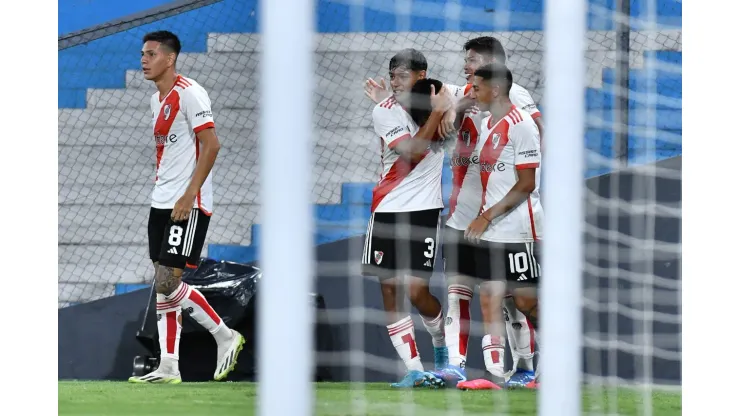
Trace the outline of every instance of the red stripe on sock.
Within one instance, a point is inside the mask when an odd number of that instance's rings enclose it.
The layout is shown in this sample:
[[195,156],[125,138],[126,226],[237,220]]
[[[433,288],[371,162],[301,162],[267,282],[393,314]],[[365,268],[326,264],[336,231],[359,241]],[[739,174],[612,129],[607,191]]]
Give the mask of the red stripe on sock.
[[530,332],[530,352],[533,353],[535,352],[535,330],[531,322],[528,318],[525,318]]
[[469,338],[470,324],[470,301],[466,299],[459,299],[460,321],[459,344],[459,354],[466,357]]
[[408,322],[394,329],[390,329],[388,330],[388,334],[392,336],[407,330],[413,327],[413,321],[408,321]]
[[404,326],[408,324],[410,322],[412,322],[411,318],[409,317],[406,318],[394,324],[388,326],[389,331],[390,330],[394,330],[402,326]]
[[468,298],[472,298],[472,293],[470,292],[466,292],[453,289],[449,289],[451,290],[448,290],[448,294],[455,294],[467,297]]
[[472,290],[468,289],[464,287],[457,287],[453,286],[448,288],[448,293],[460,294],[465,296],[472,297],[473,293]]
[[180,289],[174,297],[166,302],[159,304],[158,302],[157,308],[160,309],[174,308],[174,307],[178,306],[185,297],[186,294],[189,287],[186,283],[181,283]]
[[175,354],[175,346],[177,334],[177,312],[173,311],[166,313],[167,332],[166,335],[166,346],[168,354]]
[[218,325],[222,322],[218,315],[208,303],[204,297],[196,290],[192,290],[188,298],[206,312],[207,315]]

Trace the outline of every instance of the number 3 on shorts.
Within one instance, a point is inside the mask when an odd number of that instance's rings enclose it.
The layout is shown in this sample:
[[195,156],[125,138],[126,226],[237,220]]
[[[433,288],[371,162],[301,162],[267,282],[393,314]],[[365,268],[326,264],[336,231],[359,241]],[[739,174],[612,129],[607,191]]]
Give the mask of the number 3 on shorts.
[[426,251],[424,251],[424,256],[430,259],[434,257],[434,253],[435,241],[432,237],[427,237],[424,242],[429,245],[428,246]]
[[170,232],[168,240],[168,243],[170,246],[179,247],[182,241],[183,227],[175,225],[170,228]]

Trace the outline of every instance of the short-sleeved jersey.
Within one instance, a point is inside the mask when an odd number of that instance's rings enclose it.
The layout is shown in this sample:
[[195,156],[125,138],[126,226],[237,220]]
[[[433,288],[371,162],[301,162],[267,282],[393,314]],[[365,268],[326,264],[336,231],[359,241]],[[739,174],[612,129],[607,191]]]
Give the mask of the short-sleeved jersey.
[[479,163],[481,185],[483,189],[480,213],[484,212],[503,199],[513,187],[518,179],[517,170],[535,168],[535,188],[526,200],[515,208],[494,220],[481,237],[483,240],[495,242],[530,242],[542,239],[542,223],[544,214],[540,201],[539,189],[540,181],[540,164],[541,160],[539,131],[531,116],[513,105],[506,116],[494,124],[491,115],[483,120],[481,127],[481,139],[474,153],[478,157]]
[[[156,171],[155,184],[152,196],[152,207],[162,209],[172,209],[178,199],[182,197],[190,183],[200,153],[199,144],[196,134],[203,130],[215,127],[209,96],[205,90],[193,80],[179,75],[175,85],[166,96],[161,98],[158,92],[151,96],[151,111],[156,152]],[[213,200],[212,178],[210,173],[194,200],[194,208],[198,208],[209,216],[213,210]]]
[[[460,126],[457,142],[450,160],[452,175],[452,191],[449,204],[450,209],[446,225],[458,230],[465,230],[478,214],[481,204],[482,191],[477,157],[471,157],[478,142],[481,121],[490,114],[480,111],[476,106],[466,112]],[[526,111],[534,118],[539,117],[540,113],[529,92],[521,86],[514,83],[509,94],[510,101],[518,108]],[[467,84],[463,90],[463,95],[467,94],[473,84]],[[456,91],[464,87],[457,87]]]
[[380,138],[381,170],[380,180],[373,190],[371,212],[407,212],[443,208],[441,189],[441,180],[444,157],[443,148],[432,142],[419,162],[412,162],[401,157],[395,150],[399,143],[410,139],[418,132],[419,128],[405,109],[391,96],[376,105],[372,114],[375,134]]

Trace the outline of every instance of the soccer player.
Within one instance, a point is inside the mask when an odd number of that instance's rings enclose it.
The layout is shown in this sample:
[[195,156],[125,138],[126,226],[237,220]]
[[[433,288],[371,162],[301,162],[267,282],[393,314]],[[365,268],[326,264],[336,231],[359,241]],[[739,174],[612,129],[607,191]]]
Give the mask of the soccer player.
[[[543,214],[539,196],[540,163],[541,157],[539,131],[531,115],[515,106],[509,98],[513,82],[512,72],[502,64],[487,64],[474,72],[473,95],[480,107],[488,110],[490,115],[481,122],[481,139],[474,150],[474,157],[479,158],[480,179],[483,189],[483,199],[477,216],[465,230],[465,238],[475,245],[476,276],[486,282],[480,284],[481,296],[490,307],[489,314],[483,316],[486,332],[482,344],[486,368],[496,378],[505,378],[503,361],[505,332],[501,310],[504,295],[508,290],[512,293],[516,308],[525,314],[536,330],[537,326],[537,287],[540,276],[539,256]],[[475,381],[465,381],[462,385],[475,385]]]
[[[506,64],[506,55],[502,43],[489,35],[468,40],[464,45],[465,57],[463,70],[466,75],[467,85],[463,87],[465,96],[457,104],[458,140],[450,158],[453,186],[449,204],[449,212],[444,234],[448,301],[446,340],[450,357],[450,364],[464,369],[467,353],[470,323],[470,304],[476,282],[475,276],[476,264],[474,256],[476,248],[464,239],[464,232],[477,215],[481,204],[482,191],[479,173],[478,159],[471,156],[479,140],[481,121],[490,115],[486,108],[478,109],[473,98],[472,84],[475,71],[484,65],[493,63]],[[534,377],[534,330],[524,315],[515,306],[511,297],[507,296],[503,304],[503,310],[506,321],[506,330],[514,361],[513,366],[515,373],[509,381],[509,385],[524,386]],[[530,114],[535,121],[541,135],[540,113],[529,92],[518,84],[512,83],[508,98],[519,109]],[[483,316],[489,316],[491,305],[485,301],[489,298],[481,296],[481,307]]]
[[184,267],[195,268],[200,258],[212,212],[213,195],[211,174],[220,146],[215,130],[210,100],[207,93],[198,83],[177,73],[175,66],[181,47],[178,37],[171,32],[159,31],[144,35],[141,56],[141,65],[145,78],[155,84],[158,91],[153,94],[150,101],[154,140],[156,147],[156,175],[148,226],[150,257],[154,264],[158,332],[161,354],[159,366],[155,371],[140,377],[131,377],[128,381],[136,383],[181,383],[178,356],[183,310],[213,335],[217,345],[217,364],[213,379],[222,380],[234,369],[237,357],[244,344],[244,336],[227,327],[200,292],[181,281]]
[[379,277],[384,306],[389,324],[387,328],[393,345],[409,371],[401,381],[391,385],[398,388],[423,386],[436,381],[430,373],[425,373],[416,345],[414,324],[408,312],[402,312],[404,291],[421,316],[424,325],[433,340],[435,369],[442,370],[447,366],[448,358],[444,330],[444,319],[440,302],[429,290],[429,280],[432,275],[439,238],[440,214],[443,204],[441,192],[441,179],[443,164],[443,150],[433,139],[443,116],[452,107],[452,100],[445,88],[436,91],[433,83],[427,86],[431,111],[422,127],[416,124],[407,109],[413,112],[411,92],[416,83],[426,78],[427,62],[423,53],[413,49],[406,49],[393,56],[389,63],[389,73],[393,94],[376,105],[372,113],[374,129],[380,140],[382,171],[380,180],[374,190],[362,261],[364,274]]

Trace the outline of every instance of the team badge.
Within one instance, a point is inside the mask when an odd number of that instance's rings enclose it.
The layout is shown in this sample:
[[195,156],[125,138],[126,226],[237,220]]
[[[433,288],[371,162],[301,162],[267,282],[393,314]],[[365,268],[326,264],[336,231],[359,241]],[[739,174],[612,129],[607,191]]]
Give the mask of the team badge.
[[379,265],[382,261],[383,255],[384,253],[381,251],[375,251],[374,254],[375,263]]
[[495,133],[492,139],[493,147],[495,150],[498,146],[501,136],[499,133]]
[[164,120],[168,120],[169,117],[171,112],[171,106],[170,104],[166,104],[164,107],[163,111],[164,115]]
[[466,147],[469,147],[470,145],[470,132],[467,130],[463,130],[462,133],[462,137],[465,142]]

